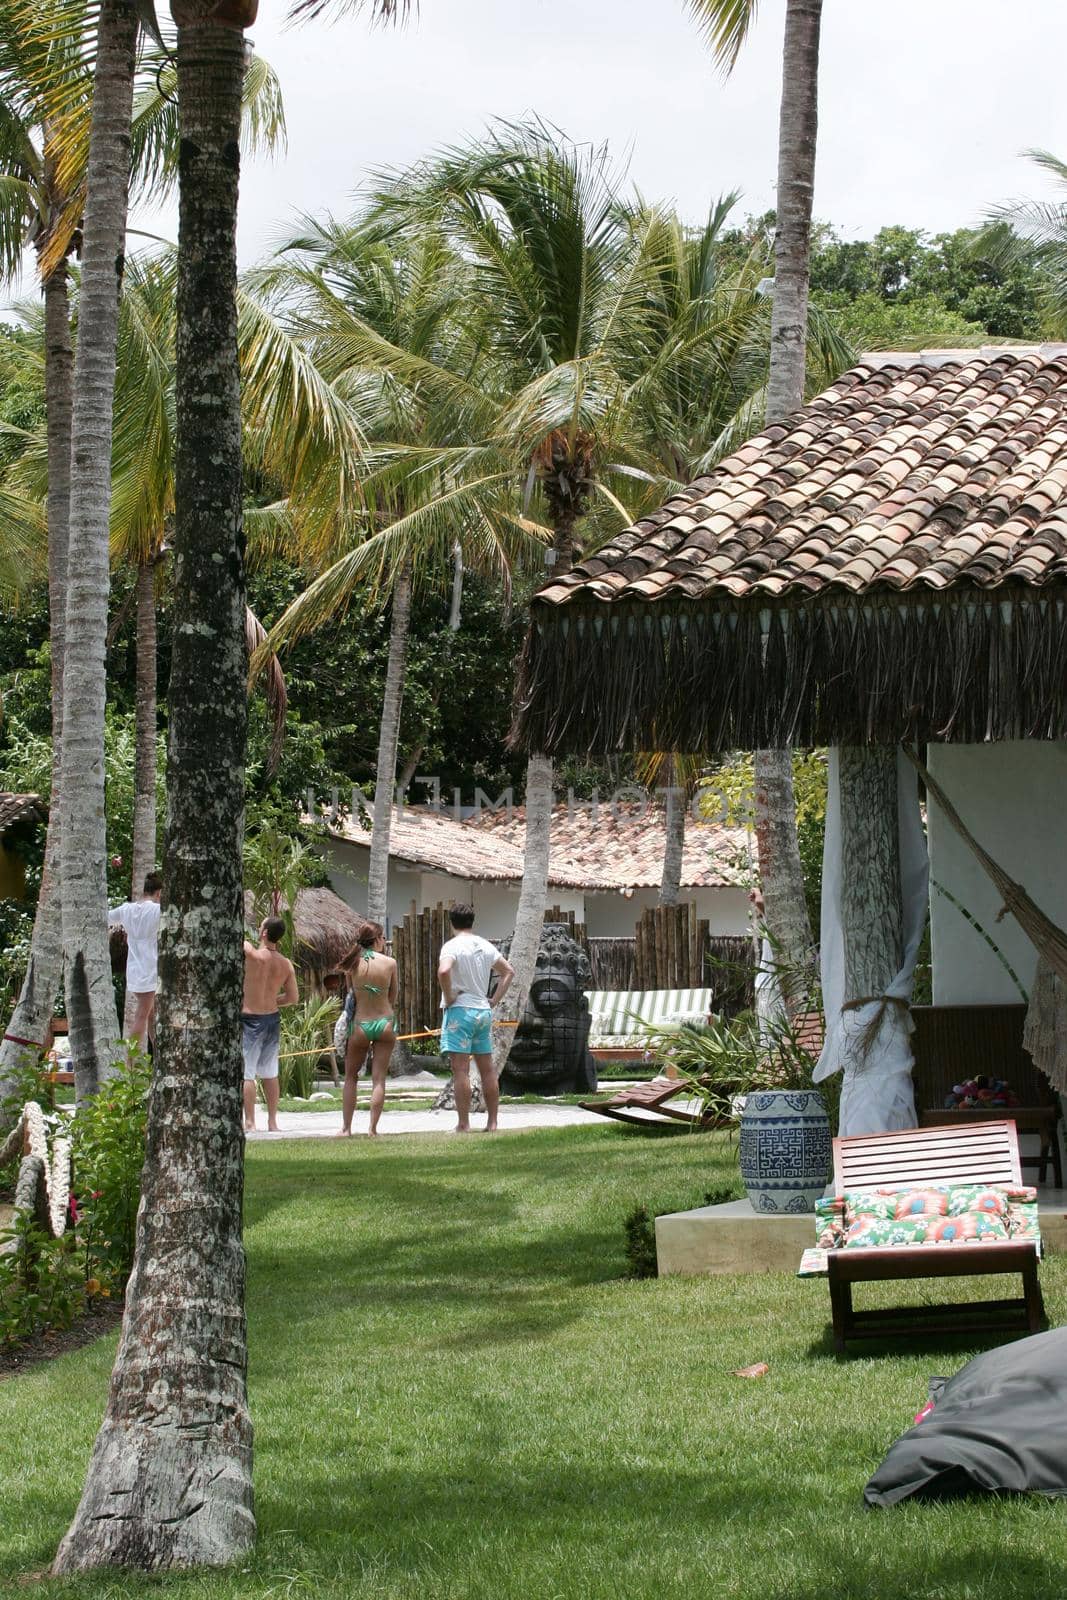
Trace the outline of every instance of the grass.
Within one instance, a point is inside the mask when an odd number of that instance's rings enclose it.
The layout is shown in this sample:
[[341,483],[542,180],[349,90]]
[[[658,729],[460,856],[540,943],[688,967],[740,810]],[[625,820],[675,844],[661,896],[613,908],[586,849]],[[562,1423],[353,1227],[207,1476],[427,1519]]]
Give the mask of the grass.
[[[1045,1600],[1061,1591],[1067,1505],[1022,1499],[863,1512],[862,1483],[924,1398],[929,1373],[954,1371],[976,1345],[900,1342],[839,1363],[829,1351],[826,1286],[785,1275],[633,1282],[623,1279],[623,1217],[639,1202],[656,1211],[693,1204],[734,1174],[727,1142],[714,1135],[645,1136],[624,1130],[579,1128],[486,1138],[402,1137],[380,1142],[277,1142],[248,1148],[250,1390],[256,1429],[258,1549],[240,1569],[155,1580],[117,1574],[33,1586],[33,1594],[114,1600],[149,1594],[212,1600],[528,1600],[726,1600]],[[113,1337],[4,1384],[0,1456],[0,1589],[47,1563],[72,1514],[102,1405],[114,1346]],[[1067,1312],[1067,1262],[1050,1258],[1042,1273],[1052,1319]],[[737,1380],[731,1369],[762,1359],[771,1369],[762,1381]]]

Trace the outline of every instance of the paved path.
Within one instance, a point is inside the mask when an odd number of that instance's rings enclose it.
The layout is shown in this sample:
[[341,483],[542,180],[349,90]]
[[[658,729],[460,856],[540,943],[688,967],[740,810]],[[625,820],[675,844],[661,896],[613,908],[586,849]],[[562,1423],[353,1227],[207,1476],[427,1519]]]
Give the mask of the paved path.
[[[524,1105],[501,1107],[499,1119],[501,1132],[580,1125],[603,1125],[603,1118],[574,1106]],[[335,1112],[279,1112],[280,1134],[268,1134],[263,1126],[265,1115],[262,1107],[257,1107],[257,1119],[261,1126],[247,1137],[253,1140],[268,1140],[274,1142],[281,1138],[327,1138],[337,1136],[340,1124],[340,1108]],[[381,1135],[428,1133],[448,1134],[455,1126],[455,1111],[390,1111],[387,1104],[379,1125]],[[369,1116],[364,1099],[356,1113],[355,1134],[367,1134]],[[484,1129],[485,1115],[476,1113],[471,1117],[474,1130]]]

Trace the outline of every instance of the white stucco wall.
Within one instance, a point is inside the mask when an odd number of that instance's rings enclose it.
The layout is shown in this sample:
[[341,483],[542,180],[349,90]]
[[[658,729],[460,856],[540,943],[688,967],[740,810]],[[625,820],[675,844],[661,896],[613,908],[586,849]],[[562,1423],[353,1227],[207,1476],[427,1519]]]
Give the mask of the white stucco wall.
[[[1022,741],[997,744],[930,746],[929,767],[977,840],[1061,928],[1067,925],[1067,744]],[[1019,992],[1000,960],[935,884],[941,883],[987,929],[1028,990],[1036,964],[1036,950],[1009,914],[996,922],[1002,900],[969,849],[932,802],[927,813],[931,864],[931,924],[935,1004],[1006,1003],[1020,1000]]]
[[[473,903],[479,928],[488,938],[503,938],[513,930],[519,895],[519,883],[474,882],[442,872],[409,868],[395,861],[390,866],[388,909],[390,928],[407,914],[414,899],[419,909],[457,900]],[[595,893],[549,885],[548,903],[585,920],[590,937],[631,937],[642,912],[659,901],[656,888],[636,889],[630,898],[618,891]],[[330,838],[321,844],[333,890],[357,912],[365,914],[368,846]],[[742,888],[712,888],[695,890],[698,917],[708,919],[712,934],[746,934],[749,930],[746,890]]]
[[[590,937],[621,937],[633,935],[636,924],[645,910],[658,904],[658,888],[636,888],[630,898],[618,891],[586,894],[586,930]],[[709,921],[711,934],[745,934],[749,932],[747,891],[742,888],[703,888],[695,890],[682,890],[684,900],[695,899],[698,917]]]

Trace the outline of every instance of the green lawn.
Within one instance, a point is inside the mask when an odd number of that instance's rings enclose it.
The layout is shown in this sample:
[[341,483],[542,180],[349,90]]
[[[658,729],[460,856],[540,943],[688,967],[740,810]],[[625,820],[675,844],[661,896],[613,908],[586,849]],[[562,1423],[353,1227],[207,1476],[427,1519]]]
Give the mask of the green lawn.
[[[45,1566],[72,1512],[104,1397],[113,1338],[0,1386],[0,1589],[23,1593],[123,1597],[133,1594],[331,1600],[634,1600],[731,1596],[762,1600],[1048,1600],[1062,1592],[1067,1507],[1023,1500],[864,1513],[859,1497],[867,1474],[924,1398],[927,1374],[954,1370],[969,1353],[961,1346],[894,1347],[839,1363],[829,1352],[825,1285],[784,1276],[630,1282],[623,1278],[622,1217],[639,1201],[661,1210],[694,1203],[733,1174],[729,1147],[716,1135],[643,1136],[620,1129],[578,1129],[483,1138],[414,1137],[253,1145],[248,1152],[250,1383],[255,1421],[259,1548],[241,1570],[152,1581],[115,1575],[15,1590],[18,1575]],[[1050,1312],[1059,1321],[1067,1310],[1067,1268],[1054,1258],[1042,1270]],[[730,1369],[764,1359],[772,1370],[762,1381],[736,1380]]]

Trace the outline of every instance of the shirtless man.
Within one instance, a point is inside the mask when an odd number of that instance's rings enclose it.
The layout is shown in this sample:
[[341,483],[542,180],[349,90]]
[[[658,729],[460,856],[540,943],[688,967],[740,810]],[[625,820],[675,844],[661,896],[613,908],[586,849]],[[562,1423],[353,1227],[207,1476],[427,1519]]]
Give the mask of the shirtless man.
[[262,1080],[268,1115],[268,1132],[280,1132],[277,1122],[279,1091],[280,1008],[296,1004],[299,997],[294,969],[291,962],[281,954],[278,945],[285,932],[285,923],[280,917],[270,917],[263,922],[259,931],[260,945],[244,942],[244,985],[242,1015],[242,1038],[244,1061],[243,1097],[245,1130],[255,1130],[256,1079]]

